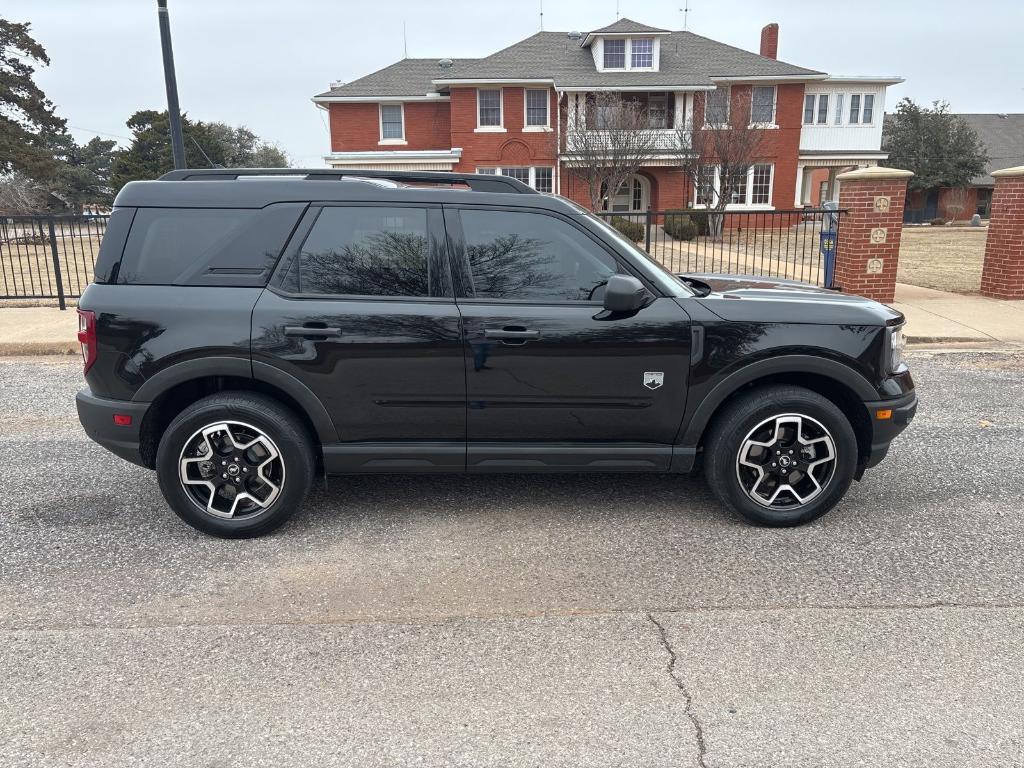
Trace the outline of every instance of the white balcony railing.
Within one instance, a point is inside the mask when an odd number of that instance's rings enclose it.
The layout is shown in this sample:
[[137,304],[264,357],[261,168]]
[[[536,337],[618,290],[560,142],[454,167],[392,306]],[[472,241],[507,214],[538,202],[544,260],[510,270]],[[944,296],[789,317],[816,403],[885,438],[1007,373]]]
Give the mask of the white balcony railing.
[[[570,131],[565,138],[565,151],[572,152],[605,150],[611,152],[614,148],[625,146],[627,141],[616,135],[616,131],[596,130],[583,130],[581,131]],[[677,153],[681,147],[681,142],[685,142],[685,136],[675,129],[653,129],[645,131],[653,136],[655,151],[661,153]],[[637,141],[646,143],[647,138]]]

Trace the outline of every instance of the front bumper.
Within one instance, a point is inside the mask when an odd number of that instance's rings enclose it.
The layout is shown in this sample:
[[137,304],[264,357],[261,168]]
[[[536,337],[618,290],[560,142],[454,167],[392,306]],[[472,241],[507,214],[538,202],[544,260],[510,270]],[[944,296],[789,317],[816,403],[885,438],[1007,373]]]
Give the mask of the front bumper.
[[[140,451],[140,433],[143,419],[151,404],[101,398],[93,395],[89,388],[85,387],[76,394],[76,405],[80,421],[87,435],[96,442],[119,457],[141,466],[146,466]],[[131,417],[131,423],[126,425],[116,424],[114,418],[115,414]]]
[[[918,406],[918,399],[914,391],[896,399],[870,402],[864,403],[872,429],[871,443],[866,462],[862,465],[861,470],[875,466],[885,458],[891,443],[909,424],[914,417]],[[878,419],[876,415],[879,410],[891,410],[892,414],[890,419]]]

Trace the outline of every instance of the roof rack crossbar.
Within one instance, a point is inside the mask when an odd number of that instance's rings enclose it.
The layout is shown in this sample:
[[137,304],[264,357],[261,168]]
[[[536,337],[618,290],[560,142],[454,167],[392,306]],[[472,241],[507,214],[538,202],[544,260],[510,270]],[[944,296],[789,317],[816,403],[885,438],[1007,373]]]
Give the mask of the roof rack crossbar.
[[355,177],[383,179],[398,182],[411,183],[464,184],[474,191],[483,192],[537,194],[536,190],[516,179],[507,176],[423,171],[393,171],[346,169],[305,169],[283,168],[261,169],[254,168],[234,169],[184,169],[171,171],[161,176],[160,181],[219,180],[232,180],[249,176],[290,176],[301,177],[307,180],[338,180]]

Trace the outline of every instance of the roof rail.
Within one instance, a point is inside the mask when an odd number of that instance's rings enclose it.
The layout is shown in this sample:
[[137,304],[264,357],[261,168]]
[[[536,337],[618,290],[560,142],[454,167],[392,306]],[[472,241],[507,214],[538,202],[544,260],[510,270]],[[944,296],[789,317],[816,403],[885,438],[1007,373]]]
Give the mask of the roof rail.
[[423,171],[393,171],[346,169],[303,169],[283,168],[261,169],[253,168],[233,169],[211,168],[207,169],[184,169],[171,171],[161,176],[160,181],[211,180],[234,180],[240,177],[257,176],[299,176],[308,180],[339,180],[349,177],[375,178],[409,183],[464,184],[474,191],[511,193],[538,194],[537,191],[520,181],[507,176]]

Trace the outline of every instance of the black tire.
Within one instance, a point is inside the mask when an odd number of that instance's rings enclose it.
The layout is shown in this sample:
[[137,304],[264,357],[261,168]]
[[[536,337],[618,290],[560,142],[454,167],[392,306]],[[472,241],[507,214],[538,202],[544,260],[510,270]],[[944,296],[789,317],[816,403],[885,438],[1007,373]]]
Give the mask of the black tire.
[[[717,415],[705,442],[704,466],[707,482],[722,504],[754,524],[776,527],[795,526],[814,520],[833,508],[847,491],[856,471],[858,452],[856,436],[847,417],[833,402],[814,392],[797,386],[777,385],[755,389],[736,398]],[[764,486],[758,486],[757,471],[739,463],[740,453],[753,431],[759,428],[770,431],[776,424],[770,420],[791,414],[809,418],[805,423],[809,429],[825,428],[834,446],[835,459],[831,469],[826,461],[819,470],[821,483],[802,472],[801,493],[806,488],[811,490],[801,496],[809,501],[799,504],[795,494],[781,491],[777,504],[781,506],[788,500],[789,508],[779,508],[755,501],[744,486],[744,480],[753,486],[752,493],[756,496],[759,488],[767,488],[761,496],[769,496],[771,491],[787,481],[776,474],[774,480],[769,476]],[[765,467],[761,477],[782,469],[770,469],[773,451],[754,446],[752,450],[764,457]],[[790,469],[791,477],[797,476],[797,469]],[[821,451],[823,455],[828,448],[813,448]],[[753,460],[748,448],[747,461]]]
[[[192,404],[175,417],[163,434],[157,452],[156,467],[160,489],[174,512],[191,526],[212,535],[228,538],[254,537],[266,534],[283,525],[302,504],[313,482],[315,467],[312,439],[298,417],[277,401],[264,395],[239,391],[214,394]],[[189,468],[188,478],[202,480],[207,474],[193,474],[217,464],[217,460],[233,461],[230,454],[239,453],[241,457],[230,479],[239,484],[236,488],[224,488],[216,500],[212,491],[197,484],[186,487],[179,473],[179,464],[187,447],[191,456],[207,450],[212,458],[205,467]],[[263,434],[255,451],[265,451],[262,455],[249,454],[232,446],[225,440],[246,441],[259,431]],[[238,436],[197,437],[205,428],[222,422],[229,423]],[[238,512],[247,506],[253,509],[233,517],[220,517],[202,507],[202,495],[221,513]],[[269,477],[277,485],[265,484],[256,476],[263,472],[275,473]],[[235,489],[251,490],[267,506],[261,507],[254,498]],[[255,465],[276,453],[279,457],[263,467]],[[212,477],[220,486],[229,484],[217,478],[220,467],[215,467]],[[226,453],[213,454],[216,439],[218,447],[227,449]],[[251,466],[256,475],[248,474]]]

